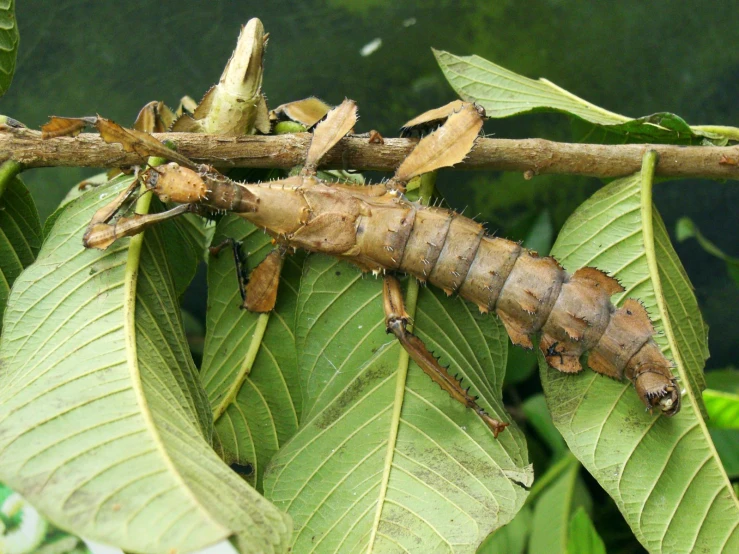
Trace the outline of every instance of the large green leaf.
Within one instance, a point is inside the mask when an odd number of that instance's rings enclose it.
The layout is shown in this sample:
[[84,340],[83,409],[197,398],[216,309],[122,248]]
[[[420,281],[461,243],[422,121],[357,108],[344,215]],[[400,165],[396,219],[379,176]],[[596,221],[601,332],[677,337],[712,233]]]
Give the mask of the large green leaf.
[[651,202],[651,180],[638,175],[615,181],[598,192],[576,211],[561,231],[552,252],[569,272],[586,265],[597,267],[618,278],[626,289],[619,300],[628,296],[640,299],[648,310],[658,332],[656,340],[668,357],[674,360],[683,388],[682,411],[672,419],[645,412],[630,383],[613,381],[588,371],[572,376],[550,369],[540,360],[542,381],[555,424],[574,454],[612,496],[640,542],[652,552],[704,551],[739,551],[739,506],[712,442],[702,412],[700,392],[705,383],[702,370],[707,353],[705,328],[689,281],[673,249],[661,219]]
[[444,51],[434,50],[434,54],[446,78],[454,89],[463,99],[481,104],[489,117],[498,118],[533,112],[562,112],[599,126],[607,132],[627,137],[630,141],[678,143],[685,144],[707,140],[724,145],[728,140],[739,141],[739,127],[691,126],[675,114],[663,112],[635,119],[611,112],[588,102],[544,79],[533,80],[503,68],[478,56],[457,56]]
[[[406,374],[407,356],[395,339],[385,333],[381,281],[363,275],[351,266],[328,257],[310,256],[305,262],[298,303],[296,330],[303,401],[303,416],[299,432],[274,457],[265,477],[265,495],[291,515],[296,527],[294,550],[298,552],[472,552],[490,532],[511,520],[524,501],[532,476],[522,434],[513,424],[496,439],[476,415],[454,401],[412,363]],[[482,316],[461,300],[447,298],[432,289],[421,288],[415,318],[416,332],[454,373],[459,372],[483,404],[496,417],[510,422],[500,400],[506,354],[506,334],[496,318]]]
[[5,309],[11,287],[24,268],[33,262],[40,248],[42,237],[40,221],[36,207],[28,190],[18,176],[8,179],[1,194],[0,201],[0,319]]
[[0,97],[8,90],[11,83],[15,69],[19,40],[19,34],[15,17],[15,0],[0,0]]
[[[226,461],[248,468],[248,480],[261,488],[261,482],[266,464],[283,443],[297,431],[301,410],[301,399],[294,331],[294,321],[303,256],[287,256],[283,270],[276,308],[271,314],[254,314],[242,309],[232,253],[223,251],[218,257],[209,259],[208,280],[209,290],[206,340],[201,377],[216,416],[215,426]],[[271,237],[238,216],[228,215],[219,222],[214,239],[216,245],[227,237],[243,241],[242,250],[248,257],[247,264],[252,269],[272,250]],[[267,318],[267,328],[254,336],[260,320]],[[249,359],[250,348],[259,348],[255,358]]]
[[93,213],[131,181],[124,177],[70,202],[58,216],[36,262],[17,279],[9,300],[0,352],[0,459],[0,478],[31,501],[55,523],[76,534],[133,551],[151,553],[195,550],[233,536],[241,552],[284,552],[290,532],[290,521],[227,467],[209,447],[213,431],[207,398],[199,383],[184,338],[177,299],[199,257],[172,222],[152,228],[143,235],[119,241],[104,252],[82,249],[81,235]]

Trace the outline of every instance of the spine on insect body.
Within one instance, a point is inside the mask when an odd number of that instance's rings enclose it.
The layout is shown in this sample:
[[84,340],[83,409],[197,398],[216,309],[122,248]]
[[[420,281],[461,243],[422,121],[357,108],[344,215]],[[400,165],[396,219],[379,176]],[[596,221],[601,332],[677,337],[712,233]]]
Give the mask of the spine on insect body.
[[539,336],[538,346],[550,366],[562,372],[575,373],[582,370],[581,358],[587,355],[587,364],[592,370],[618,380],[629,378],[646,407],[659,409],[668,416],[677,413],[680,407],[679,390],[670,370],[671,365],[652,338],[653,329],[645,308],[637,300],[629,299],[618,309],[611,303],[610,296],[624,290],[615,279],[594,268],[583,268],[570,275],[552,257],[541,257],[511,241],[486,235],[482,225],[468,218],[441,208],[426,207],[407,201],[399,194],[387,191],[383,185],[359,187],[323,183],[311,177],[294,177],[261,185],[244,185],[256,200],[255,211],[242,213],[243,217],[262,227],[287,246],[341,257],[368,271],[390,270],[409,274],[476,304],[482,312],[495,312],[503,322],[513,343],[528,348],[534,347],[533,338]]

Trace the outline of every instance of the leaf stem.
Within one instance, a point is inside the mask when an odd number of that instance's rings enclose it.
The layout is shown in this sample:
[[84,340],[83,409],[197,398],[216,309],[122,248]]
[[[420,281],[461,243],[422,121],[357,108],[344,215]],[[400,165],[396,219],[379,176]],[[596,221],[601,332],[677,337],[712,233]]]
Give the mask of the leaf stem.
[[552,483],[557,480],[560,476],[572,467],[579,467],[579,462],[572,452],[569,452],[548,468],[542,477],[536,480],[530,490],[529,494],[526,499],[524,505],[531,505],[537,497]]
[[[380,522],[388,487],[400,422],[410,358],[407,351],[401,347],[399,352],[393,408],[390,424],[390,429],[380,489],[378,496],[374,520],[372,525],[370,538],[368,542],[367,553],[371,553],[373,550]],[[405,301],[406,311],[412,322],[415,315],[419,291],[419,284],[416,279],[410,278],[408,284]],[[436,179],[436,171],[420,176],[419,201],[423,204],[428,204],[433,192]],[[412,331],[414,325],[408,324],[408,330]]]
[[263,338],[269,321],[271,312],[259,314],[257,319],[254,332],[247,351],[238,373],[232,381],[230,386],[220,403],[217,404],[213,411],[213,420],[217,421],[235,399],[242,386],[244,381],[249,374],[251,370],[262,343]]
[[15,176],[19,174],[22,169],[22,164],[14,160],[5,160],[0,167],[0,198],[3,195],[9,183]]
[[[685,386],[685,393],[690,401],[690,406],[695,412],[694,416],[705,438],[709,448],[728,490],[734,492],[731,483],[721,463],[707,427],[705,420],[700,412],[698,402],[695,396],[696,391],[692,390],[677,344],[675,335],[664,295],[656,253],[653,220],[653,210],[652,191],[655,171],[658,155],[654,150],[647,150],[643,157],[641,176],[641,214],[645,254],[658,309],[670,350],[673,359],[680,377]],[[735,494],[731,494],[735,503],[739,508],[739,500]]]

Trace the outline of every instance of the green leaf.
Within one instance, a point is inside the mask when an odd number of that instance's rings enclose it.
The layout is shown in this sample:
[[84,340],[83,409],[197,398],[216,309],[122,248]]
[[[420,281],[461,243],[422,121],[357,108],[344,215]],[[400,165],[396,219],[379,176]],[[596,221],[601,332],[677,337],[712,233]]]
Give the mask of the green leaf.
[[709,418],[709,422],[710,426],[731,429],[739,429],[739,394],[735,394],[708,389],[703,392],[703,398]]
[[706,377],[707,387],[715,390],[727,392],[739,395],[739,370],[734,367],[723,368],[725,369],[712,370],[706,373]]
[[529,545],[529,552],[546,552],[550,554],[563,554],[567,551],[568,539],[568,524],[571,514],[576,508],[584,506],[590,509],[592,503],[585,487],[578,476],[580,464],[574,463],[569,465],[568,470],[560,475],[552,484],[541,493],[534,507],[531,535]]
[[[412,363],[406,375],[399,343],[385,332],[382,298],[382,283],[335,259],[315,255],[306,260],[298,302],[296,330],[304,414],[299,432],[275,455],[265,477],[265,495],[291,515],[296,527],[293,549],[297,552],[384,552],[400,550],[472,552],[491,531],[510,521],[522,505],[532,478],[522,433],[512,424],[496,439],[476,415],[451,398]],[[429,288],[420,288],[413,331],[463,379],[495,418],[511,421],[502,408],[501,397],[507,338],[497,319],[483,316],[459,299],[450,299]]]
[[476,554],[525,554],[532,521],[532,511],[530,507],[524,506],[518,513],[513,520],[493,533],[482,543]]
[[567,452],[567,447],[560,433],[554,425],[543,394],[537,394],[528,398],[522,405],[523,410],[531,426],[535,429],[537,433],[551,449],[555,456],[561,455]]
[[737,286],[739,286],[739,258],[733,257],[726,254],[703,235],[693,221],[689,218],[683,216],[676,224],[676,238],[680,243],[690,238],[695,238],[703,250],[712,255],[726,262],[727,272]]
[[0,0],[0,96],[4,95],[11,83],[15,69],[19,40],[19,34],[15,17],[15,0]]
[[739,431],[735,429],[727,429],[711,427],[709,429],[712,439],[721,459],[728,477],[733,480],[739,479]]
[[[272,456],[297,430],[301,414],[301,397],[294,329],[295,312],[302,268],[303,255],[288,256],[283,267],[275,312],[265,315],[255,314],[242,309],[234,260],[230,251],[223,251],[220,255],[209,259],[208,276],[209,289],[206,342],[201,373],[201,379],[217,417],[215,425],[224,453],[224,460],[252,469],[247,479],[260,488],[265,468]],[[243,241],[242,252],[248,255],[247,265],[252,269],[273,249],[270,236],[238,216],[228,215],[219,222],[214,239],[214,245],[228,237]],[[244,365],[253,340],[259,340],[258,352],[251,366]],[[254,336],[260,318],[269,318],[262,339]]]
[[0,198],[0,321],[7,305],[10,288],[23,270],[33,262],[40,248],[42,239],[41,227],[38,213],[30,193],[18,176],[10,176],[4,183],[4,189]]
[[[124,176],[69,203],[57,218],[36,262],[17,279],[9,300],[0,352],[0,458],[0,478],[28,499],[58,525],[78,535],[133,551],[159,553],[196,550],[232,536],[241,551],[285,551],[290,531],[289,521],[218,459],[210,445],[213,430],[206,395],[200,387],[184,336],[177,296],[186,283],[183,277],[198,260],[173,222],[161,224],[136,237],[118,241],[105,252],[83,249],[80,238],[93,213],[131,181]],[[138,208],[147,208],[141,199]]]
[[540,364],[542,380],[553,419],[574,454],[616,502],[640,542],[651,552],[673,552],[677,550],[733,551],[739,549],[739,507],[702,417],[700,392],[704,385],[702,370],[707,353],[706,332],[691,285],[673,249],[659,214],[652,206],[647,182],[639,174],[615,181],[599,191],[576,211],[561,231],[552,252],[569,272],[583,266],[595,266],[618,278],[626,290],[617,300],[632,297],[640,299],[650,314],[658,333],[655,340],[675,363],[684,391],[681,412],[671,419],[646,413],[631,384],[613,381],[587,370],[577,375],[566,375]]
[[478,56],[457,56],[444,51],[432,50],[447,80],[461,98],[481,104],[489,117],[502,118],[531,112],[561,112],[599,126],[608,132],[628,137],[630,141],[688,144],[705,140],[724,145],[728,140],[739,141],[739,128],[727,127],[690,126],[677,115],[665,112],[634,119],[603,109],[580,98],[545,79],[533,80],[503,68]]
[[586,511],[581,506],[571,517],[569,525],[569,533],[566,552],[569,554],[606,554],[605,544],[598,534]]

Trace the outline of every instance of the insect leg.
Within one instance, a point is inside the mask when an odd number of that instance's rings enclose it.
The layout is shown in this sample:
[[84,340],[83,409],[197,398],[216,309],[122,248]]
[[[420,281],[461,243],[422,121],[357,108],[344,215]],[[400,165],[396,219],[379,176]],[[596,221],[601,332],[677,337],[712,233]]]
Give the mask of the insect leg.
[[86,248],[93,248],[104,250],[119,238],[135,235],[144,231],[147,227],[180,215],[189,211],[189,205],[180,205],[165,212],[150,214],[136,214],[131,217],[122,217],[112,224],[100,222],[90,224],[83,238],[83,243]]
[[227,246],[231,246],[233,254],[240,294],[243,302],[246,302],[246,287],[248,282],[248,278],[246,274],[244,264],[242,260],[242,254],[241,249],[242,243],[233,238],[225,238],[219,245],[209,247],[210,254],[217,257],[222,250]]
[[125,190],[121,191],[115,199],[98,210],[96,212],[93,216],[88,227],[88,231],[94,225],[100,223],[107,223],[113,217],[123,204],[133,193],[139,187],[138,172],[138,168],[136,168],[136,177]]
[[508,425],[493,418],[477,403],[477,397],[473,397],[461,385],[459,380],[449,374],[448,370],[439,364],[438,360],[434,357],[421,340],[407,330],[409,317],[405,310],[400,283],[394,276],[386,275],[383,282],[383,290],[385,318],[388,333],[394,334],[411,358],[427,375],[453,398],[475,412],[491,430],[496,438],[501,431]]

